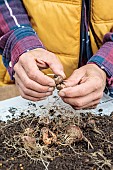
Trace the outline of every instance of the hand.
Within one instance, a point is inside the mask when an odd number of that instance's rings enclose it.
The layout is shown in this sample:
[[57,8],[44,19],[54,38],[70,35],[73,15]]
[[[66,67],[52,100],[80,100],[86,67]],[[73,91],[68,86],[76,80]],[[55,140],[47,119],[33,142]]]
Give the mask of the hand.
[[72,75],[64,83],[66,87],[64,89],[60,90],[59,94],[63,100],[65,102],[69,104],[76,109],[91,108],[92,108],[96,107],[103,95],[103,92],[105,88],[106,82],[106,73],[95,64],[88,64],[74,71]]
[[62,76],[64,79],[65,77],[65,75],[63,71],[63,67],[57,57],[52,53],[40,48],[38,48],[25,53],[20,56],[19,61],[15,64],[14,69],[15,73],[14,78],[15,76],[15,82],[19,90],[22,97],[28,99],[28,100],[37,101],[44,99],[48,96],[51,95],[54,89],[55,85],[55,83],[53,79],[45,75],[40,70],[50,67],[52,70],[54,74]]

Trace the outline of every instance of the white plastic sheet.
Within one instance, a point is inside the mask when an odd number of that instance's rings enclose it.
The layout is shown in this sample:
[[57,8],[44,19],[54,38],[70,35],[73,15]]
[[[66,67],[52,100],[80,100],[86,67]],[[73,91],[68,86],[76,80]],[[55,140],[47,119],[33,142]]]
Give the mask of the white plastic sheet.
[[[12,113],[10,111],[11,109],[14,110],[15,114],[15,116],[19,116],[23,111],[25,114],[29,112],[30,113],[34,113],[39,115],[42,114],[42,109],[45,113],[46,115],[46,110],[47,110],[52,107],[51,106],[55,105],[59,107],[63,107],[68,110],[70,111],[71,110],[74,112],[78,113],[76,114],[90,112],[97,114],[103,114],[110,115],[113,110],[113,98],[110,97],[104,94],[104,96],[100,103],[99,104],[96,109],[82,110],[76,110],[72,109],[72,107],[64,103],[58,96],[56,90],[55,93],[47,99],[42,101],[37,102],[33,102],[26,100],[19,96],[20,97],[17,97],[6,100],[0,102],[0,120],[4,120],[5,121],[12,118]],[[44,110],[41,108],[44,107],[48,109]],[[63,109],[62,110],[63,112]]]

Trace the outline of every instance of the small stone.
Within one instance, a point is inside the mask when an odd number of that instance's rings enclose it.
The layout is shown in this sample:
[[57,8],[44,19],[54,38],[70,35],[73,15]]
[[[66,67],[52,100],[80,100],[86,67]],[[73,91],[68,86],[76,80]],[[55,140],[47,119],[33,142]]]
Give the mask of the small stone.
[[14,160],[14,157],[9,158],[12,160]]

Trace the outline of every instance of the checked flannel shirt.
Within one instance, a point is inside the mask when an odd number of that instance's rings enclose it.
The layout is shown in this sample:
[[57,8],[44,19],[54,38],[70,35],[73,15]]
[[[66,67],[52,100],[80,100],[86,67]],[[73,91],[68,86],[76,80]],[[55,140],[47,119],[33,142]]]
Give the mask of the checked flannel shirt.
[[[17,1],[11,0],[0,0],[0,54],[2,54],[4,64],[9,72],[12,79],[13,79],[13,75],[14,73],[13,68],[15,64],[18,60],[20,55],[30,50],[37,48],[44,48],[44,47],[38,36],[34,30],[31,26],[27,13],[25,9],[21,0],[15,0]],[[91,51],[90,44],[89,34],[88,33],[86,11],[86,7],[84,4],[84,12],[85,10],[84,19],[84,27],[85,33],[83,38],[85,39],[83,47],[84,51],[83,49],[82,55],[80,59],[80,65],[84,65],[83,64],[85,60],[89,63],[95,63],[107,73],[107,85],[106,85],[109,92],[109,95],[113,97],[113,33],[108,33],[104,36],[103,43],[102,47],[99,49],[95,55],[91,56],[91,52],[89,54],[88,51]]]

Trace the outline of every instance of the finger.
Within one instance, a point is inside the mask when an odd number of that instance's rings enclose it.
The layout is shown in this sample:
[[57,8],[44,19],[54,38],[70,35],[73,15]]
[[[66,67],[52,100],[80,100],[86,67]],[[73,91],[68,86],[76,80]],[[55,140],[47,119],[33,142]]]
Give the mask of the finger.
[[78,110],[83,109],[95,109],[99,103],[100,101],[100,99],[93,101],[90,103],[81,107],[72,106],[73,108]]
[[[30,53],[26,54],[28,53],[24,54],[25,55],[29,55],[29,57],[27,56],[21,56],[19,60],[20,64],[24,69],[29,78],[41,84],[47,86],[45,85],[51,86],[55,86],[55,83],[53,79],[47,76],[38,69],[37,65],[35,60]],[[27,61],[26,59],[27,57]]]
[[[23,85],[21,81],[18,81],[19,82],[18,85],[21,90],[22,90],[25,95],[37,98],[41,98],[46,97],[52,95],[52,92],[46,92],[42,93],[44,92],[40,93],[42,92],[37,92],[33,90],[27,88]],[[19,80],[19,78],[17,79]]]
[[80,84],[73,87],[67,87],[61,90],[60,89],[59,95],[62,97],[76,97],[85,96],[93,92],[94,91],[99,90],[97,89],[102,89],[103,85],[99,78],[95,77],[97,78],[93,77],[95,78],[90,78],[85,81],[85,83]]
[[97,92],[93,92],[87,95],[82,97],[70,98],[63,98],[63,101],[67,103],[76,107],[81,107],[82,108],[90,103],[94,102],[92,101],[100,100],[102,98],[103,94],[103,92],[101,91],[95,91]]
[[[40,51],[42,52],[42,56],[40,53],[40,56],[38,56],[37,60],[41,60],[39,61],[46,63],[46,65],[50,67],[50,68],[53,72],[54,74],[59,75],[64,79],[66,76],[64,72],[63,66],[58,58],[57,56],[56,58],[56,55],[52,53],[45,50],[45,51],[41,49]],[[34,55],[36,56],[36,52]]]
[[66,77],[66,76],[64,72],[63,67],[59,61],[57,59],[56,62],[55,60],[53,64],[53,62],[49,64],[49,66],[53,72],[55,74],[61,76],[64,80]]
[[[43,57],[46,50],[39,48],[38,49],[34,49],[29,51],[28,53],[32,55],[34,59],[34,55],[35,56],[35,60],[37,65],[40,70],[45,69],[49,68],[48,67],[48,66],[41,58]],[[38,57],[38,58],[37,59],[37,57]]]
[[85,70],[84,72],[81,68],[76,70],[72,73],[72,74],[68,79],[64,81],[64,83],[66,86],[67,87],[72,87],[78,84],[79,84],[79,82],[83,79],[81,78],[85,77]]
[[[52,91],[53,89],[53,87],[45,86],[43,86],[36,82],[30,79],[29,78],[24,70],[21,66],[22,65],[18,65],[15,70],[16,72],[15,76],[15,80],[19,83],[20,82],[22,82],[24,87],[26,87],[28,89],[35,90],[33,91],[39,92],[43,92]],[[19,74],[18,72],[19,69]],[[21,72],[21,76],[20,74]],[[17,68],[18,67],[20,68]]]
[[40,97],[36,98],[38,97],[33,97],[25,94],[22,90],[18,84],[16,84],[17,87],[19,91],[21,96],[25,99],[33,101],[37,101],[44,100],[48,97],[46,97],[38,98]]
[[[30,88],[26,88],[20,79],[17,75],[16,73],[15,76],[15,82],[18,84],[21,89],[23,89],[23,92],[26,94],[36,97],[38,97],[39,94],[39,97],[44,97],[44,95],[46,96],[51,95],[54,89],[55,88],[51,87],[44,89],[44,92],[41,91],[40,93],[40,88],[36,90],[38,91],[35,91],[34,87],[32,90],[30,85]],[[38,87],[40,86],[39,84]],[[41,96],[42,94],[43,96]]]

